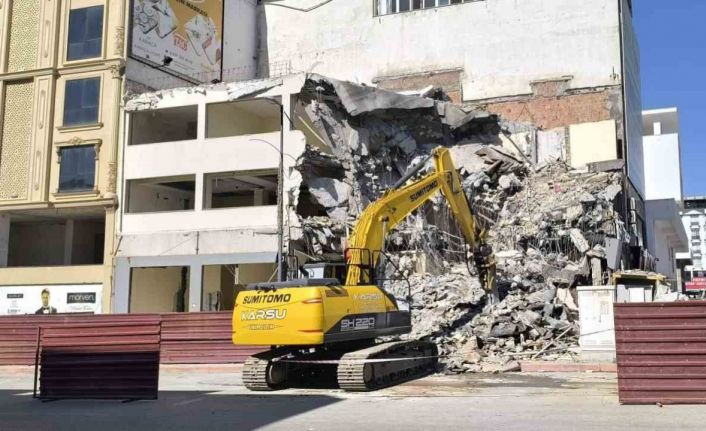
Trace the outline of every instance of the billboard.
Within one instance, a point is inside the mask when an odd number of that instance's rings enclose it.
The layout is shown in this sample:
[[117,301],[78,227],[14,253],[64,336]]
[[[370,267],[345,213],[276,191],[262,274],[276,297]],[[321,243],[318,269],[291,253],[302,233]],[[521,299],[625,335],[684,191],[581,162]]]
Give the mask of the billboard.
[[685,291],[701,291],[706,290],[706,277],[694,277],[690,280],[685,282]]
[[48,314],[67,313],[101,313],[102,309],[101,303],[102,297],[102,284],[82,284],[78,285],[50,285],[28,286],[0,286],[0,315]]
[[221,71],[222,45],[223,0],[133,0],[131,32],[131,56],[145,61],[166,71],[199,79],[198,74],[211,77],[213,72]]

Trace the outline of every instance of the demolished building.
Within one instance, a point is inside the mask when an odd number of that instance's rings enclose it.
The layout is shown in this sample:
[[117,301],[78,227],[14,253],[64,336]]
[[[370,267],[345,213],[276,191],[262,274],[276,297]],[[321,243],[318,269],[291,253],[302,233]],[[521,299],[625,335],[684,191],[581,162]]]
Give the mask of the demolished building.
[[578,313],[575,288],[578,284],[606,284],[611,270],[620,269],[623,247],[628,247],[629,235],[617,209],[623,178],[621,169],[603,171],[573,170],[559,160],[535,166],[519,147],[532,125],[512,124],[482,111],[466,111],[440,98],[395,93],[314,75],[308,78],[295,106],[295,123],[309,134],[307,142],[317,142],[299,157],[296,167],[303,181],[288,192],[299,227],[291,230],[290,253],[307,260],[326,259],[343,254],[346,237],[361,210],[399,180],[414,165],[421,162],[434,146],[448,146],[464,180],[465,191],[496,252],[501,302],[491,305],[476,276],[466,266],[467,253],[458,230],[441,199],[426,205],[393,232],[387,244],[393,261],[385,271],[386,287],[411,306],[414,326],[412,337],[432,340],[439,346],[446,371],[514,370],[520,358],[550,358],[569,353],[578,345]]
[[[548,358],[570,353],[577,345],[578,328],[575,287],[579,284],[605,284],[612,270],[632,267],[628,251],[631,235],[619,214],[623,201],[623,165],[606,162],[578,171],[559,160],[536,162],[532,154],[533,138],[539,130],[533,124],[510,122],[481,110],[465,109],[450,102],[441,90],[399,93],[310,74],[299,74],[284,78],[167,90],[130,97],[126,106],[132,136],[124,157],[131,162],[122,177],[123,200],[115,286],[118,310],[130,311],[135,269],[173,267],[173,278],[190,311],[229,308],[222,299],[224,283],[237,291],[245,282],[272,280],[275,260],[277,156],[275,141],[284,140],[284,226],[291,276],[296,276],[298,264],[342,259],[348,235],[360,212],[418,164],[437,146],[447,146],[463,178],[464,191],[497,256],[501,300],[492,305],[468,263],[468,251],[456,224],[441,198],[424,205],[389,235],[386,253],[392,257],[384,271],[385,287],[412,310],[415,331],[409,336],[433,340],[440,346],[446,371],[511,370],[518,358]],[[186,125],[183,136],[140,135],[140,122]],[[165,205],[166,189],[171,187],[175,200],[169,218],[134,205]],[[153,202],[142,202],[145,190],[163,197]],[[153,256],[135,255],[152,249]],[[283,107],[284,118],[279,118],[278,105]],[[236,114],[248,121],[233,121]],[[182,211],[186,202],[192,211]]]

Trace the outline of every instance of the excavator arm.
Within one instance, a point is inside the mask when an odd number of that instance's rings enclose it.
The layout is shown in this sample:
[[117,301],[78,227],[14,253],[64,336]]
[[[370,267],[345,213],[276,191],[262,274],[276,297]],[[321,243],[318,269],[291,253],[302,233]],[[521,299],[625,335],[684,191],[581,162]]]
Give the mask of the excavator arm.
[[420,163],[379,199],[368,206],[360,216],[349,239],[347,260],[349,267],[345,285],[357,285],[370,282],[368,273],[362,269],[368,266],[374,268],[380,255],[374,251],[383,249],[386,235],[398,224],[415,210],[434,196],[440,189],[448,202],[452,211],[467,242],[472,247],[474,263],[484,288],[496,297],[497,293],[495,283],[495,262],[491,247],[484,242],[484,232],[480,230],[462,187],[461,180],[452,160],[450,151],[443,147],[435,148],[430,156],[434,160],[435,170],[412,183],[405,185],[408,179],[415,174],[424,166],[425,162]]

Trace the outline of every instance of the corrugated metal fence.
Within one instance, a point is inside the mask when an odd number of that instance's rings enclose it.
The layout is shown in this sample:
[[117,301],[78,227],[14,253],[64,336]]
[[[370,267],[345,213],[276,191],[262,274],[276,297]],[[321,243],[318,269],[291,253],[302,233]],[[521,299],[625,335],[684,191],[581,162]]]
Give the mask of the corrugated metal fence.
[[147,399],[157,399],[160,357],[160,334],[161,318],[157,315],[152,316],[125,316],[119,321],[108,322],[72,324],[57,326],[43,326],[39,329],[41,373],[39,375],[39,397],[43,399],[76,398]]
[[76,315],[54,315],[0,316],[0,365],[34,365],[39,327],[75,325],[87,324],[91,325],[126,322],[136,318],[157,318],[162,325],[162,334],[160,346],[162,364],[242,363],[251,354],[263,350],[263,348],[234,346],[231,341],[231,312],[206,312],[200,313],[134,314]]
[[706,301],[690,301],[692,302],[614,304],[619,391],[619,401],[624,404],[706,404]]
[[251,355],[263,350],[263,347],[255,347],[235,346],[232,342],[232,314],[228,312],[205,312],[203,313],[175,313],[162,315],[162,341],[161,345],[162,363],[169,364],[177,364],[242,363]]

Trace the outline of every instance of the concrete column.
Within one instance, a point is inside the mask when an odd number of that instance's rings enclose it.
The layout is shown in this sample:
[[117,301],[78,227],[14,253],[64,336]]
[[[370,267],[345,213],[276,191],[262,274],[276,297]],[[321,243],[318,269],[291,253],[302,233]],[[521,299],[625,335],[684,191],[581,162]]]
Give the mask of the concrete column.
[[0,215],[0,267],[7,267],[8,263],[9,246],[10,232],[10,217],[7,215]]
[[597,258],[591,258],[591,265],[592,281],[594,286],[603,285],[602,268],[601,260]]
[[206,137],[206,126],[207,122],[206,107],[206,103],[201,103],[198,105],[197,122],[197,140],[204,140]]
[[63,256],[63,265],[71,265],[72,259],[72,253],[74,233],[74,221],[71,219],[67,219],[65,225],[64,249]]
[[195,176],[195,186],[194,207],[194,211],[200,211],[205,208],[204,187],[204,173],[198,171]]
[[201,311],[201,307],[203,288],[203,267],[199,264],[190,265],[189,274],[190,275],[189,282],[189,303],[188,312],[197,312]]
[[116,244],[116,232],[115,228],[117,211],[115,206],[111,206],[106,208],[105,220],[103,266],[104,266],[103,289],[103,300],[102,308],[106,313],[113,308],[112,303],[115,296],[115,283],[113,271],[114,269],[114,248]]
[[254,190],[254,206],[261,206],[266,204],[265,201],[265,190],[263,189],[258,189]]
[[203,189],[204,189],[203,204],[202,208],[207,209],[212,208],[212,200],[213,184],[212,180],[203,175],[204,186]]
[[115,270],[113,279],[114,287],[114,297],[111,303],[111,312],[116,313],[128,313],[129,309],[130,288],[131,282],[131,268],[127,258],[116,258]]

